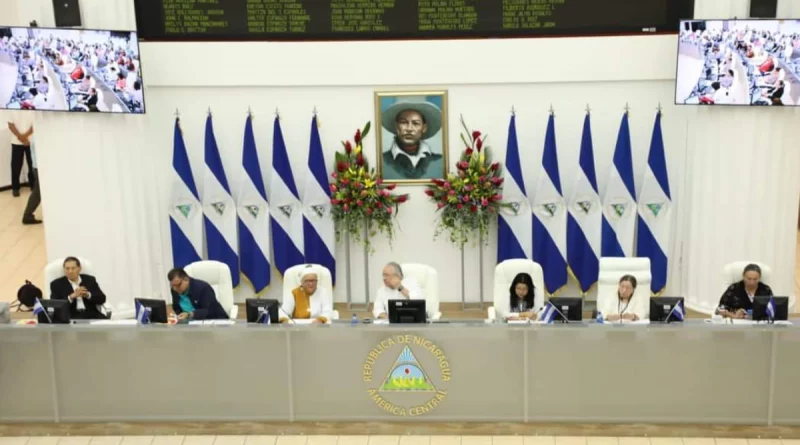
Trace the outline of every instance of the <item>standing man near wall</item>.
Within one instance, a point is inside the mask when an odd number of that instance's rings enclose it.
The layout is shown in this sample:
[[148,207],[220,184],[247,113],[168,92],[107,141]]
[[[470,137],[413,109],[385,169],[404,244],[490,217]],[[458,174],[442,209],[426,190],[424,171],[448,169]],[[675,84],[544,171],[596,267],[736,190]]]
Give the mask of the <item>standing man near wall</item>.
[[8,127],[12,134],[11,142],[12,154],[11,160],[12,190],[14,197],[20,197],[20,175],[22,170],[23,158],[27,158],[28,174],[28,182],[31,189],[35,185],[34,172],[30,148],[30,140],[34,133],[33,122],[33,114],[29,111],[20,111],[13,115],[8,122]]
[[35,142],[34,137],[29,138],[30,144],[30,156],[32,159],[32,164],[33,168],[32,173],[33,182],[32,191],[30,195],[23,215],[22,222],[23,225],[31,225],[40,224],[43,222],[35,218],[34,213],[41,201],[40,189],[38,173],[38,168],[36,159]]

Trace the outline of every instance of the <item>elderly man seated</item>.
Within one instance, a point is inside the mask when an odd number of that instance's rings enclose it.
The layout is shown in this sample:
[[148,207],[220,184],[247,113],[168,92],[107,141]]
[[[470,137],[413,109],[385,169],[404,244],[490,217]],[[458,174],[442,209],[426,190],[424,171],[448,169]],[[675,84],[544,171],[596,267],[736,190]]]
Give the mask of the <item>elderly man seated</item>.
[[420,288],[414,279],[409,277],[404,277],[401,266],[395,262],[390,262],[383,268],[383,285],[378,290],[373,309],[373,314],[375,318],[382,319],[388,318],[388,304],[390,300],[415,300],[424,299]]
[[318,274],[315,268],[309,265],[299,271],[300,286],[294,289],[291,293],[283,297],[282,312],[280,318],[280,323],[286,323],[290,321],[289,315],[292,320],[297,319],[311,319],[313,323],[326,323],[332,319],[333,309],[332,295],[325,289],[318,288]]

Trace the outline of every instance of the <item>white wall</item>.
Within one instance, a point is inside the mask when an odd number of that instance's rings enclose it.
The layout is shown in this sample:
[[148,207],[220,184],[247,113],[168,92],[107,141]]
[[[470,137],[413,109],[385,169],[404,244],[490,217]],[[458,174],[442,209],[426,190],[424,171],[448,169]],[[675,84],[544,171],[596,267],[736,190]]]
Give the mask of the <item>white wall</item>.
[[[747,258],[771,263],[777,278],[772,285],[779,294],[793,292],[795,225],[786,215],[797,214],[800,186],[796,177],[800,161],[790,140],[772,129],[790,129],[797,110],[705,109],[672,107],[676,37],[670,35],[622,38],[476,40],[416,42],[181,44],[142,44],[147,116],[83,116],[52,113],[38,118],[39,152],[49,257],[76,254],[93,258],[103,282],[116,302],[129,302],[133,295],[168,295],[164,275],[171,264],[166,209],[174,110],[180,109],[186,142],[199,180],[202,166],[202,128],[208,106],[214,111],[216,133],[230,182],[236,183],[245,113],[250,106],[256,115],[256,138],[265,172],[270,169],[272,113],[277,106],[281,112],[283,129],[298,184],[302,188],[312,108],[318,108],[323,143],[329,156],[351,132],[373,117],[374,90],[447,88],[450,93],[451,156],[458,152],[457,115],[463,113],[469,124],[489,134],[497,157],[503,158],[510,107],[517,108],[520,143],[528,190],[535,190],[548,107],[555,107],[561,172],[565,194],[570,194],[575,172],[582,119],[587,102],[591,106],[599,183],[603,189],[624,104],[629,102],[637,188],[643,174],[656,105],[665,107],[664,131],[676,219],[668,293],[687,295],[697,308],[705,309],[720,293],[719,269],[727,262]],[[431,205],[425,201],[422,188],[408,187],[411,199],[398,214],[401,231],[391,251],[385,241],[378,241],[370,262],[371,294],[376,286],[381,265],[389,260],[426,262],[439,269],[444,302],[460,300],[459,251],[445,241],[432,242],[434,215]],[[132,28],[129,0],[83,0],[86,27]],[[772,160],[751,176],[770,180],[748,182],[763,198],[755,203],[735,200],[744,185],[733,171],[757,149]],[[746,1],[698,0],[698,14],[721,18],[746,14]],[[468,300],[478,300],[477,249],[471,246],[467,258]],[[356,248],[352,259],[354,300],[363,300],[363,258]],[[486,300],[491,300],[491,272],[496,254],[496,240],[490,239],[484,256]],[[414,54],[421,59],[413,71],[390,69],[397,54]],[[343,267],[340,263],[336,300],[344,301]],[[84,195],[82,213],[92,217],[75,218],[74,199]],[[720,199],[700,201],[695,198],[713,191],[724,191]],[[712,215],[734,215],[697,230]],[[36,1],[19,1],[20,9],[33,12]],[[697,252],[725,244],[727,248],[701,255]],[[739,217],[739,206],[746,215],[752,206],[758,216]],[[769,220],[769,235],[761,236],[763,220]],[[760,136],[758,147],[741,134]],[[368,139],[366,149],[374,157],[374,139]],[[273,285],[267,295],[277,296],[280,285]]]

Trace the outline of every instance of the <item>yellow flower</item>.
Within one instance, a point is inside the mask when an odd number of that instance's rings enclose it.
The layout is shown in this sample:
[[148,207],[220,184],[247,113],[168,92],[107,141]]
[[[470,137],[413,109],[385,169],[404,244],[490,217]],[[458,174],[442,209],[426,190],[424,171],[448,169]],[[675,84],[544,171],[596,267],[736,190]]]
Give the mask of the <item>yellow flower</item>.
[[357,155],[362,152],[362,144],[360,143],[358,144],[357,144],[354,150],[354,154]]

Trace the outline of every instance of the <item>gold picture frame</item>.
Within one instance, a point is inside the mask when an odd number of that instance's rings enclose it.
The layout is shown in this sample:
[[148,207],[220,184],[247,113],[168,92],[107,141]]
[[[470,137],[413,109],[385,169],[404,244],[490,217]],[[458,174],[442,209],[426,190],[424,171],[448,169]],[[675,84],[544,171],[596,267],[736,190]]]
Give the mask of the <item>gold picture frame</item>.
[[[435,90],[433,91],[376,91],[374,97],[376,132],[376,161],[378,177],[387,183],[414,185],[428,184],[433,179],[446,178],[448,171],[448,90]],[[414,147],[417,151],[409,155],[406,146]],[[405,138],[396,137],[397,131],[404,131]]]

